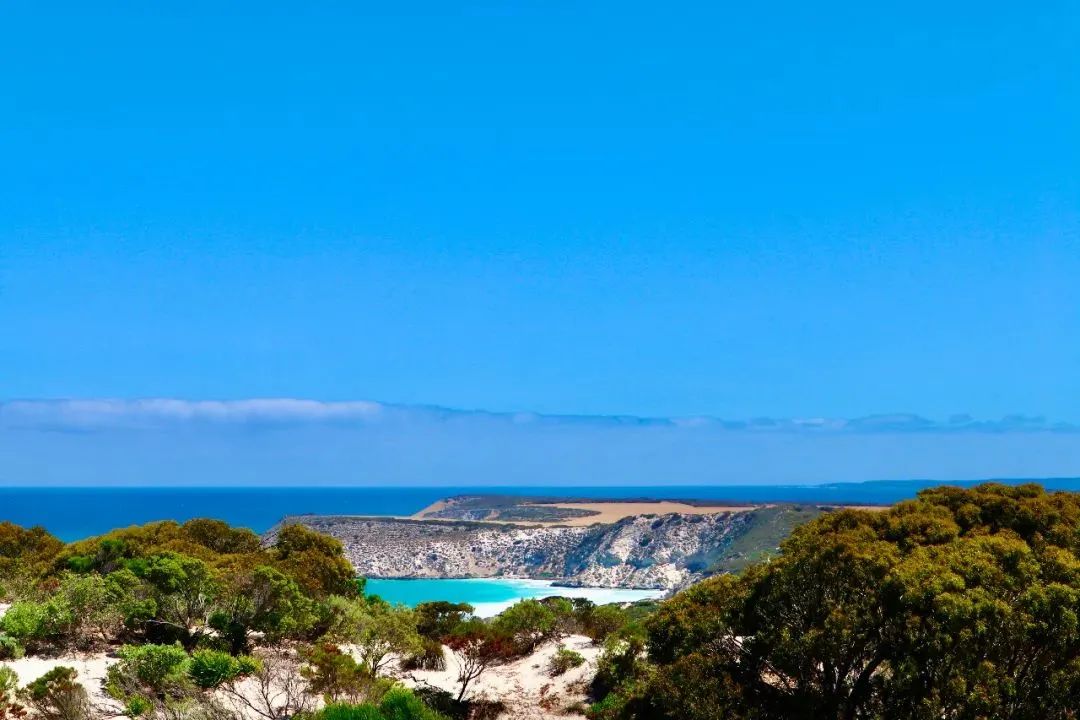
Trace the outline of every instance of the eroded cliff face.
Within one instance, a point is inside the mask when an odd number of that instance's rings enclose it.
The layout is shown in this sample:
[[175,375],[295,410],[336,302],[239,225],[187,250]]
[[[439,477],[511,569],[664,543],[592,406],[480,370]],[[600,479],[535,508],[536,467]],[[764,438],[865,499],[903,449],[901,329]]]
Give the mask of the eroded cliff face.
[[355,569],[364,576],[391,578],[487,577],[506,576],[556,580],[567,584],[605,587],[676,588],[694,580],[746,527],[750,512],[705,515],[674,514],[630,517],[612,524],[583,527],[536,527],[455,521],[422,521],[385,518],[336,516],[304,516],[288,518],[283,522],[297,522],[340,539]]

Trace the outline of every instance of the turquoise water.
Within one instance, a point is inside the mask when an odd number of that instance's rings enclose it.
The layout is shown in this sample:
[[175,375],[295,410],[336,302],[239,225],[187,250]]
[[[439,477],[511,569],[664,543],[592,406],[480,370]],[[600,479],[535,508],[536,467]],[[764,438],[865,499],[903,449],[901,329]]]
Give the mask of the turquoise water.
[[638,600],[662,597],[664,591],[583,587],[579,588],[557,587],[546,581],[517,579],[489,578],[479,579],[368,579],[366,590],[368,594],[378,595],[389,602],[414,606],[421,602],[440,600],[455,602],[466,602],[474,606],[477,615],[483,617],[494,615],[520,599],[557,596],[586,598],[600,604],[612,602],[633,602]]

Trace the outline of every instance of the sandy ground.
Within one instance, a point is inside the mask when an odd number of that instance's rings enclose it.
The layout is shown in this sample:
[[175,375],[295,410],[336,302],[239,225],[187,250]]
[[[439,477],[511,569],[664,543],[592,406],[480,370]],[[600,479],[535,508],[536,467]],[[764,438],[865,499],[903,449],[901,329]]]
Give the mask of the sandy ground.
[[[586,702],[585,690],[596,671],[596,662],[601,650],[589,638],[582,636],[569,636],[561,641],[545,643],[530,656],[511,663],[490,668],[470,685],[466,695],[467,699],[501,700],[506,706],[501,718],[520,720],[552,720],[569,717],[583,717],[574,707]],[[412,687],[431,685],[451,692],[456,696],[458,688],[457,680],[458,664],[452,652],[446,650],[447,669],[443,671],[416,671],[400,676],[404,683]],[[548,672],[548,664],[560,645],[581,653],[586,659],[585,664],[556,677],[551,677]]]
[[84,685],[91,697],[93,704],[99,708],[105,716],[121,715],[122,706],[114,700],[106,695],[103,689],[103,683],[109,666],[116,662],[115,658],[100,654],[74,654],[52,658],[36,657],[26,657],[16,660],[0,662],[0,666],[5,666],[15,670],[20,685],[27,685],[57,666],[73,667],[77,672],[77,681]]
[[[653,502],[601,502],[525,503],[535,506],[588,510],[597,514],[581,517],[574,517],[551,521],[529,520],[491,520],[473,521],[501,524],[556,526],[587,526],[598,523],[605,524],[614,523],[624,518],[638,515],[679,513],[700,515],[749,511],[763,506],[748,505],[734,506],[721,505],[711,506],[701,506],[669,501],[657,501]],[[433,520],[442,518],[431,518],[430,514],[443,509],[448,505],[445,501],[438,501],[411,516],[407,519],[424,520]]]
[[660,515],[674,513],[697,515],[708,515],[731,512],[742,512],[752,510],[758,506],[700,506],[668,501],[653,502],[573,503],[535,503],[539,505],[568,509],[577,509],[594,511],[599,514],[585,517],[576,517],[543,524],[574,526],[586,526],[596,523],[613,523],[627,517],[652,514]]
[[[595,671],[600,649],[584,636],[569,636],[561,641],[545,643],[531,656],[503,665],[492,667],[470,684],[466,698],[501,701],[506,708],[499,717],[509,720],[549,720],[584,717],[577,711],[586,701],[585,691]],[[77,654],[50,658],[30,657],[0,663],[17,673],[20,686],[29,683],[60,665],[76,668],[78,674],[77,680],[85,686],[102,717],[111,718],[121,716],[122,707],[104,693],[103,684],[108,668],[117,660],[103,653],[85,655]],[[410,687],[435,686],[456,695],[458,665],[455,656],[446,649],[447,669],[443,671],[415,671],[406,673],[393,668],[388,673]],[[560,645],[576,650],[586,658],[585,664],[552,678],[548,672],[548,664]],[[247,720],[259,720],[259,716],[222,697],[226,704]],[[240,687],[245,694],[256,691],[246,680]]]

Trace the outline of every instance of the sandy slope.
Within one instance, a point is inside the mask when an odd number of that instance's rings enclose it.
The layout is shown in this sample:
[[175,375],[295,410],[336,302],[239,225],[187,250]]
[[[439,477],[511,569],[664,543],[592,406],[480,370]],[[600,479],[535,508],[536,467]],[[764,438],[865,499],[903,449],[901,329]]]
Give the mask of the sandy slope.
[[[587,659],[585,664],[555,678],[548,676],[547,667],[560,643],[546,643],[530,656],[505,665],[493,667],[471,684],[467,697],[502,701],[507,710],[499,717],[517,720],[553,720],[557,718],[582,717],[579,713],[566,710],[585,700],[584,690],[595,671],[595,664],[600,651],[587,637],[571,636],[561,641],[562,645],[580,652]],[[122,707],[104,693],[103,684],[108,668],[117,660],[105,653],[90,654],[71,654],[52,658],[32,657],[0,662],[0,666],[11,667],[18,675],[20,686],[31,682],[57,666],[74,667],[78,673],[78,679],[87,689],[103,717],[119,717]],[[457,662],[452,653],[447,649],[447,670],[440,672],[417,672],[405,673],[395,670],[389,672],[409,687],[431,685],[457,695]],[[257,720],[258,716],[234,704],[229,704],[248,720]]]
[[[559,642],[546,643],[530,656],[505,665],[493,667],[470,685],[467,697],[502,701],[507,707],[502,717],[517,720],[552,720],[569,717],[582,717],[579,713],[566,710],[585,700],[585,691],[595,672],[600,649],[585,636],[570,636]],[[456,694],[458,665],[453,653],[447,651],[447,669],[443,671],[416,671],[403,675],[402,679],[408,686],[432,685]],[[560,644],[582,654],[586,660],[586,664],[553,678],[547,673],[548,664]]]

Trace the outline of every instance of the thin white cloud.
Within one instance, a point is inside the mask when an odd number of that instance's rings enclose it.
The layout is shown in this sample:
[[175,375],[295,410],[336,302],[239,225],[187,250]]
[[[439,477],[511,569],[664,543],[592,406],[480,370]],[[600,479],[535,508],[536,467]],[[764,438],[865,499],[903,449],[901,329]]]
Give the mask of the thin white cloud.
[[704,416],[680,418],[655,418],[628,416],[591,416],[545,415],[530,412],[500,413],[419,406],[393,405],[370,401],[325,401],[285,398],[262,398],[235,400],[194,400],[151,398],[130,400],[116,399],[24,400],[0,402],[0,429],[13,428],[86,431],[113,428],[169,427],[187,424],[274,425],[362,424],[381,423],[504,423],[509,426],[638,428],[663,427],[688,431],[711,430],[725,432],[821,434],[1061,432],[1080,432],[1080,426],[1049,421],[1044,418],[1013,415],[997,420],[978,420],[968,415],[955,415],[942,423],[912,414],[884,414],[852,419],[818,418],[728,420]]

